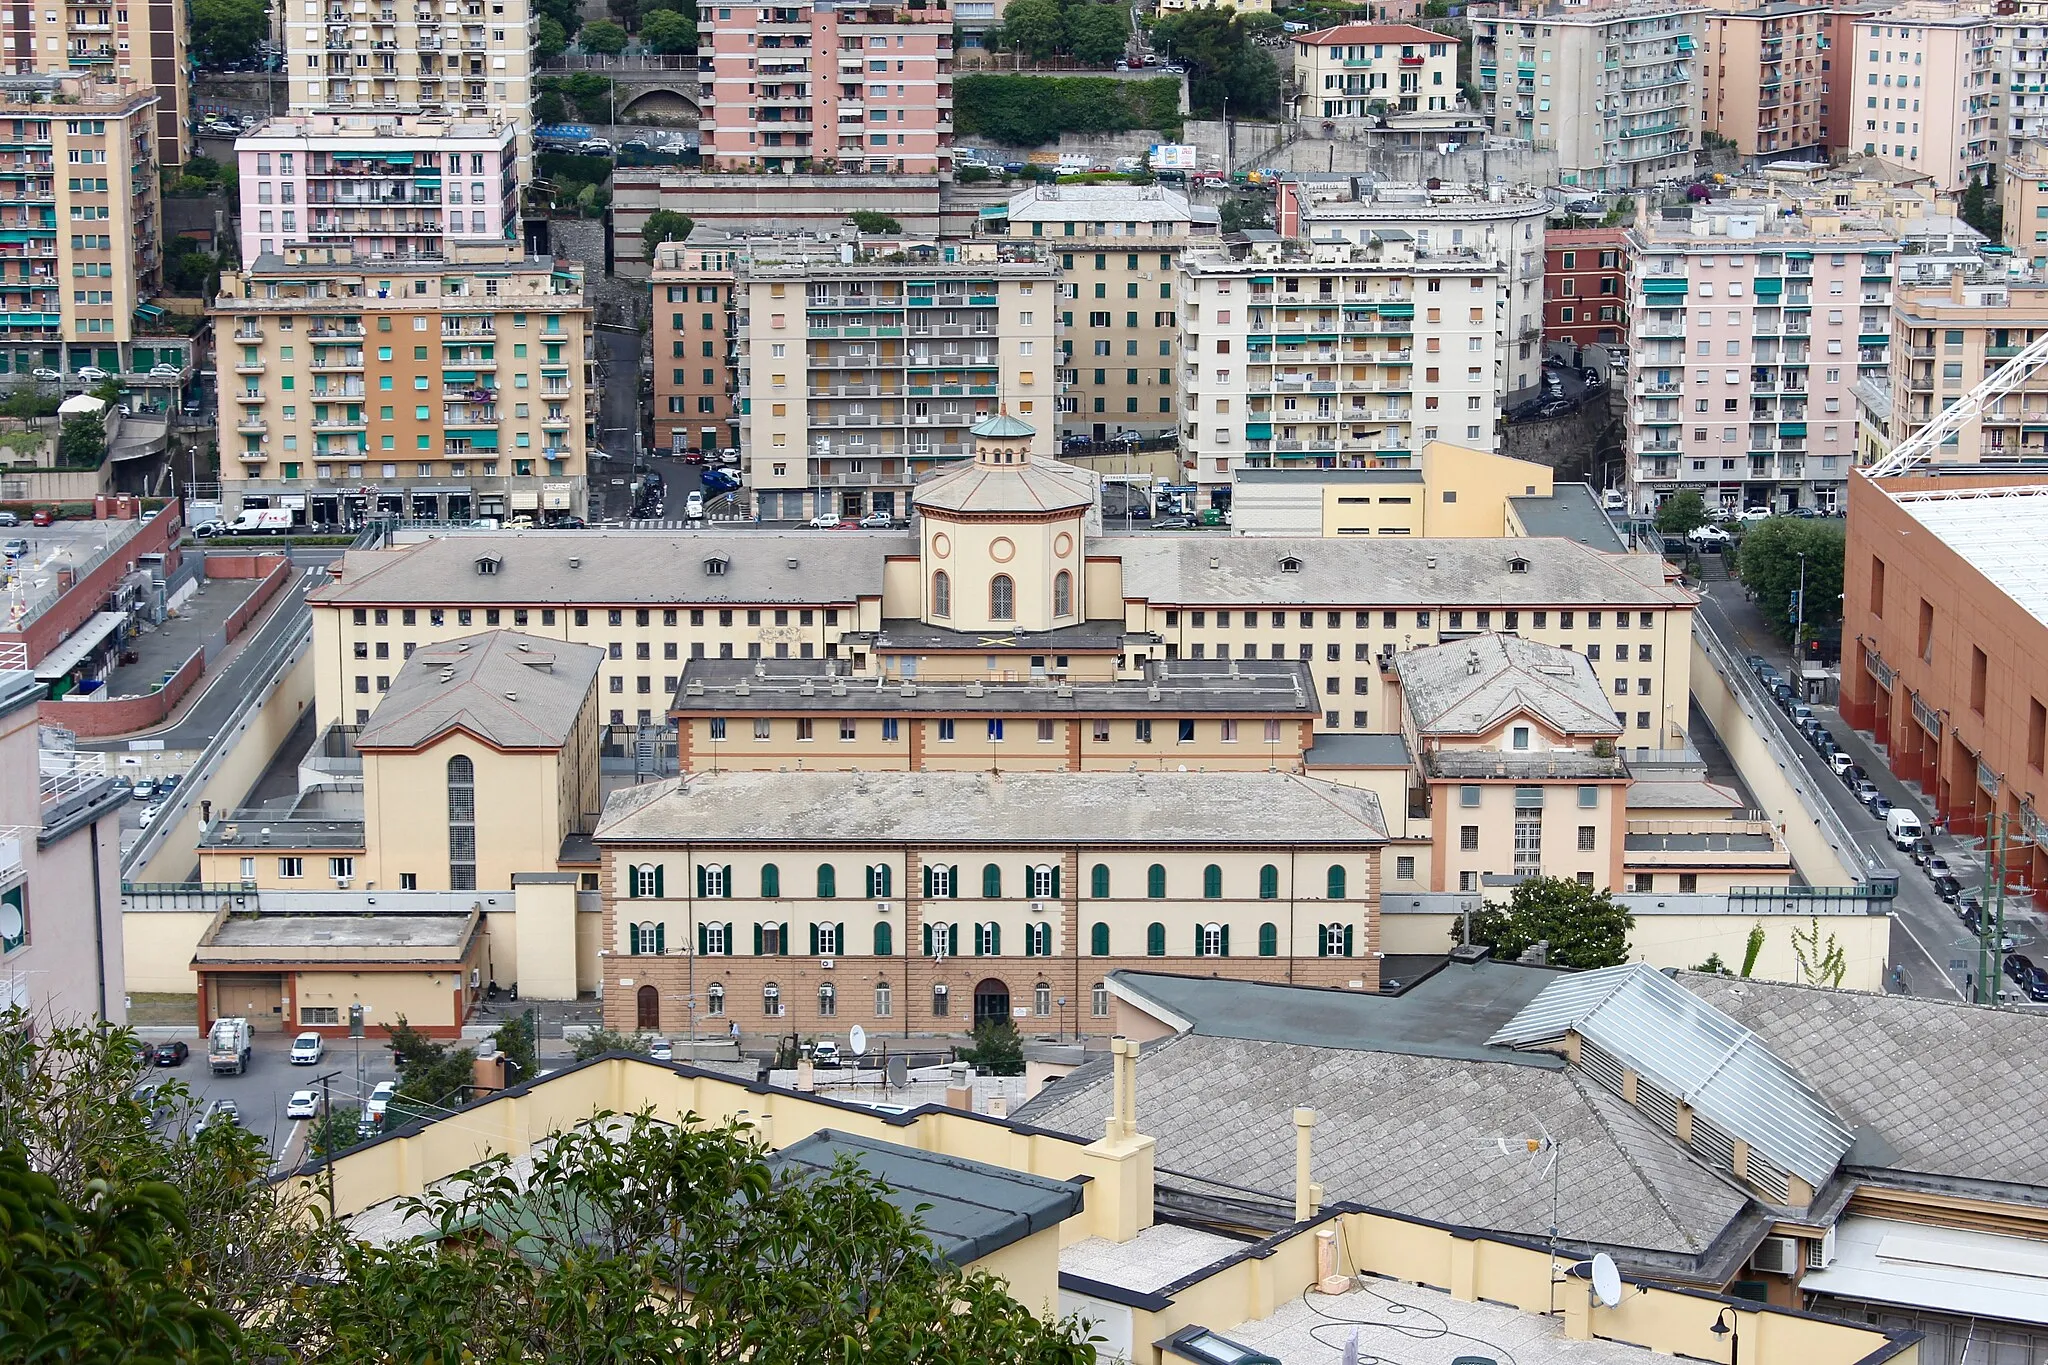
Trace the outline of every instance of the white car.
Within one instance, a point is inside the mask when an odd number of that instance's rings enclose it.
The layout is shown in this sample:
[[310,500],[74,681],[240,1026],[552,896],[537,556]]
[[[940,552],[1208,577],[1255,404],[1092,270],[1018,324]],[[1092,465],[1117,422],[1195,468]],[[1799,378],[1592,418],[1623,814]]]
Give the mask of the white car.
[[1775,513],[1769,508],[1750,507],[1740,510],[1736,515],[1736,520],[1743,522],[1757,522],[1771,518]]
[[319,1033],[305,1032],[296,1037],[290,1052],[290,1062],[294,1065],[315,1065],[319,1063],[324,1051],[324,1041]]
[[591,138],[580,141],[576,149],[579,154],[609,156],[613,155],[614,151],[613,145],[608,139],[600,138]]
[[684,507],[684,516],[689,519],[701,519],[705,514],[705,501],[702,491],[692,491],[687,495]]
[[109,372],[96,366],[87,365],[76,371],[76,377],[89,383],[99,383],[112,377]]
[[138,819],[138,828],[147,831],[155,821],[162,808],[160,805],[149,805],[141,812]]
[[1696,528],[1687,534],[1687,539],[1698,545],[1725,545],[1733,542],[1735,537],[1720,526],[1710,524]]
[[32,377],[40,381],[52,382],[60,380],[62,377],[59,371],[46,367],[37,367],[32,370]]
[[396,1081],[382,1081],[374,1088],[365,1105],[364,1114],[372,1121],[381,1121],[385,1116],[390,1102],[396,1091]]
[[843,520],[839,515],[831,513],[822,513],[811,518],[807,524],[810,529],[835,529],[839,528]]
[[317,1117],[318,1107],[318,1093],[309,1089],[300,1089],[291,1095],[285,1107],[285,1116],[289,1119],[311,1119]]
[[649,1056],[654,1060],[662,1062],[669,1062],[673,1060],[673,1047],[671,1041],[666,1038],[658,1037],[652,1039],[649,1048]]
[[149,373],[151,378],[166,379],[177,379],[183,374],[179,367],[167,364],[157,364],[152,367]]

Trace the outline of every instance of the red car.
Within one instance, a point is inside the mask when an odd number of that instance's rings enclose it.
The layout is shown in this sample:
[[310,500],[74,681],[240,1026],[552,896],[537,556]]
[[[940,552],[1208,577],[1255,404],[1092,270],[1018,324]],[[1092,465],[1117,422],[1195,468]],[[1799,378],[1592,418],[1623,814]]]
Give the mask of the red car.
[[37,508],[32,515],[32,525],[39,527],[46,527],[52,525],[56,517],[54,510],[49,508]]

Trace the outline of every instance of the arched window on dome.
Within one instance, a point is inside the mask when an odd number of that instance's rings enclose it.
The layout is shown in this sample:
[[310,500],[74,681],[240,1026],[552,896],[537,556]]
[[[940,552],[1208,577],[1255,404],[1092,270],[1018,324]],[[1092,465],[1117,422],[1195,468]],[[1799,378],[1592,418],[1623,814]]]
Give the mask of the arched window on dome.
[[936,617],[950,617],[950,577],[946,571],[938,570],[932,576],[932,614]]
[[997,575],[990,582],[990,619],[997,621],[1010,621],[1015,619],[1014,592],[1014,582],[1008,575]]
[[1056,617],[1064,617],[1072,614],[1072,577],[1070,572],[1062,569],[1055,576],[1053,587],[1053,612]]

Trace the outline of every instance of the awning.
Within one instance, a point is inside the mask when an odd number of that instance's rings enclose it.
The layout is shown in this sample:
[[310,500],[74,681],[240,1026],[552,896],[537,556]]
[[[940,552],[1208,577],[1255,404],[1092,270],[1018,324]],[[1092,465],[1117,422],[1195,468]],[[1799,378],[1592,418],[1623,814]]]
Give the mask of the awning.
[[40,681],[53,681],[63,677],[85,660],[88,655],[126,622],[129,613],[119,611],[97,613],[69,637],[61,642],[35,666],[35,677]]
[[1380,309],[1380,313],[1383,318],[1394,319],[1412,319],[1415,315],[1415,308],[1413,304],[1383,304]]
[[563,511],[570,510],[572,505],[570,491],[566,488],[560,488],[550,485],[544,489],[544,504],[547,510]]
[[513,491],[510,496],[510,505],[515,510],[539,510],[539,492],[523,491]]
[[2048,1325],[2048,1297],[2039,1290],[2048,1273],[2048,1251],[2032,1240],[1989,1233],[1951,1229],[1852,1214],[1836,1224],[1834,1259],[1824,1270],[1807,1270],[1800,1287],[1808,1292],[1864,1303],[1917,1308],[1946,1314]]
[[1653,277],[1644,279],[1644,290],[1647,295],[1685,295],[1688,288],[1688,281],[1681,277]]
[[1754,293],[1760,297],[1773,297],[1781,295],[1783,290],[1783,278],[1769,278],[1759,277],[1754,280],[1753,285]]
[[477,380],[476,371],[444,371],[443,378],[445,384],[474,384]]

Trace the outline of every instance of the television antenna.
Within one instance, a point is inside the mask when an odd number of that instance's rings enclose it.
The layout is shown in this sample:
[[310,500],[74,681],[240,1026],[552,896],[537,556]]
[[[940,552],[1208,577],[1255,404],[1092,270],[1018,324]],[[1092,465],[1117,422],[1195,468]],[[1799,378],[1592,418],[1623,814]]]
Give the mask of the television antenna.
[[1559,1143],[1538,1120],[1535,1134],[1500,1134],[1495,1137],[1495,1146],[1504,1155],[1527,1154],[1530,1170],[1538,1180],[1548,1178],[1551,1186],[1551,1206],[1548,1233],[1551,1274],[1550,1313],[1556,1314],[1555,1286],[1558,1280],[1557,1244],[1559,1236],[1561,1164],[1559,1158]]

